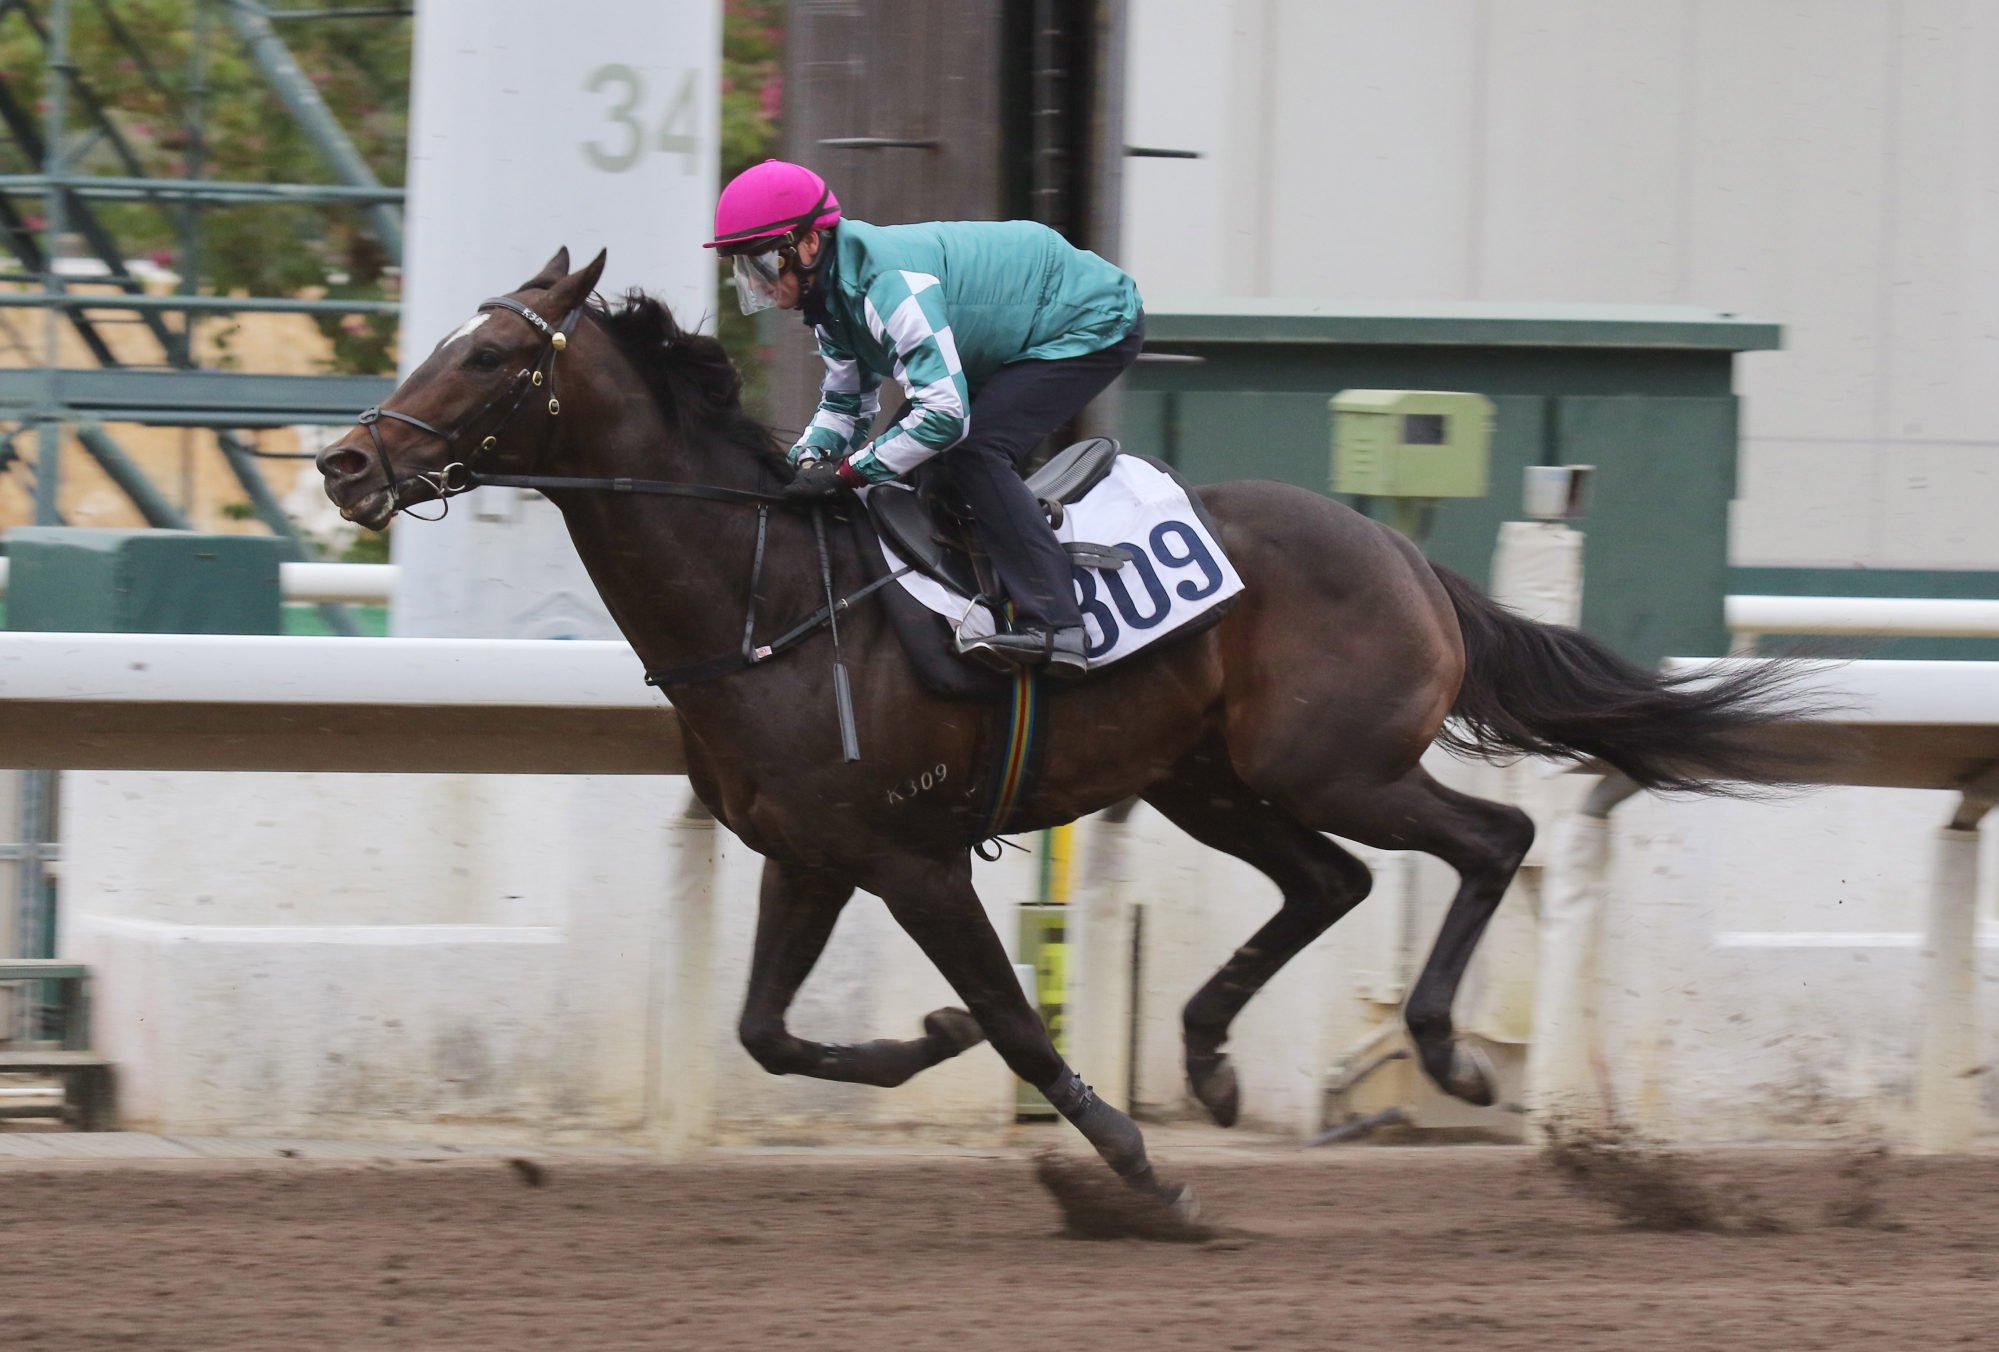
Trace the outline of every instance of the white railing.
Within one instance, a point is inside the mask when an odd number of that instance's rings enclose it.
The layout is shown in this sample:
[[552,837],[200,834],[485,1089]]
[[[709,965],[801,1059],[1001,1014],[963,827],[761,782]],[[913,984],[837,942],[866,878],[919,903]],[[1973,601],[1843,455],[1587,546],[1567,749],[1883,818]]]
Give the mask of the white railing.
[[1724,599],[1725,622],[1737,653],[1753,653],[1758,639],[1765,635],[1837,635],[1883,637],[1999,637],[1999,600],[1967,599],[1802,597],[1758,595],[1731,595]]
[[676,717],[662,694],[643,683],[644,665],[623,641],[583,641],[0,632],[0,768],[316,771],[441,773],[684,774],[686,768]]

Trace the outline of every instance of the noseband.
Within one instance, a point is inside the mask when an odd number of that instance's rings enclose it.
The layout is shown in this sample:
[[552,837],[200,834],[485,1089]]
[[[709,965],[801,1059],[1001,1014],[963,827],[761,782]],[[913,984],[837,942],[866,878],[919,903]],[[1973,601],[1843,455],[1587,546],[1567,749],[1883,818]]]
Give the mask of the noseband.
[[[398,490],[403,483],[427,484],[448,513],[448,499],[478,485],[481,460],[498,449],[498,438],[533,393],[545,385],[548,391],[547,410],[551,419],[560,418],[561,408],[555,389],[555,360],[568,344],[568,339],[583,311],[581,304],[572,307],[556,327],[529,307],[506,296],[482,301],[477,311],[507,310],[520,316],[541,334],[544,341],[533,365],[518,372],[508,389],[485,404],[449,432],[408,414],[374,405],[358,414],[357,422],[367,430],[382,469],[390,500],[391,515],[405,509]],[[380,419],[393,419],[439,439],[455,451],[494,409],[511,397],[512,401],[465,460],[454,461],[439,469],[398,479],[379,430]]]

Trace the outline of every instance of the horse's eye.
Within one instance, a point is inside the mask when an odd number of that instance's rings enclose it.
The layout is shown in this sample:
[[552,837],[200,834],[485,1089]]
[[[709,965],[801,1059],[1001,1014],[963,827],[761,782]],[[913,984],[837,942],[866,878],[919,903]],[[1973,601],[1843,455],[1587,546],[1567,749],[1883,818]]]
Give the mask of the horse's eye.
[[477,349],[471,356],[470,363],[475,369],[491,371],[498,368],[501,364],[500,354],[490,349]]

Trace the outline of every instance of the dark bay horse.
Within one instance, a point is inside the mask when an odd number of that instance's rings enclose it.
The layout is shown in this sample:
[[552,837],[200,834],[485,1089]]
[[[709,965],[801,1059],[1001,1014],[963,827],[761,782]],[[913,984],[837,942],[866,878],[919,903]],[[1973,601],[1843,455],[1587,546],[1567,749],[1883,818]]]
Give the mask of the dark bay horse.
[[[1452,1029],[1452,999],[1474,949],[1533,838],[1525,813],[1441,786],[1418,763],[1434,741],[1474,755],[1549,754],[1602,759],[1645,787],[1698,792],[1794,777],[1773,735],[1800,718],[1760,674],[1689,686],[1634,668],[1582,633],[1523,620],[1428,561],[1405,537],[1317,493],[1276,483],[1238,482],[1199,490],[1247,590],[1219,626],[1049,695],[1047,762],[1019,829],[1060,824],[1137,795],[1201,842],[1252,864],[1278,884],[1282,905],[1185,1005],[1185,1064],[1194,1094],[1224,1126],[1238,1115],[1237,1079],[1223,1050],[1233,1018],[1279,969],[1369,893],[1370,872],[1328,835],[1440,857],[1462,880],[1404,1012],[1423,1069],[1443,1089],[1474,1104],[1493,1100],[1491,1075]],[[1177,1199],[1153,1174],[1137,1126],[1087,1088],[1052,1045],[972,887],[971,848],[980,833],[957,786],[976,780],[988,732],[977,707],[926,693],[880,606],[861,601],[840,619],[863,759],[843,762],[828,634],[822,629],[779,661],[664,686],[683,726],[693,791],[716,817],[767,860],[740,1040],[767,1071],[891,1086],[988,1038],[1013,1072],[1043,1092],[1130,1184]],[[761,635],[812,615],[826,597],[812,518],[757,509],[791,475],[768,432],[742,412],[739,379],[716,340],[682,330],[660,304],[636,293],[617,309],[591,299],[605,256],[572,273],[566,252],[439,347],[388,399],[318,459],[328,495],[355,522],[379,530],[402,508],[509,476],[541,476],[613,618],[651,673],[690,669],[739,651],[751,602],[750,559],[765,551],[755,603]],[[934,1011],[919,1038],[832,1046],[790,1032],[786,1011],[855,890],[875,893],[956,990],[967,1008]],[[855,540],[831,531],[833,584],[845,596],[867,577]],[[606,491],[617,478],[706,486],[699,497]]]

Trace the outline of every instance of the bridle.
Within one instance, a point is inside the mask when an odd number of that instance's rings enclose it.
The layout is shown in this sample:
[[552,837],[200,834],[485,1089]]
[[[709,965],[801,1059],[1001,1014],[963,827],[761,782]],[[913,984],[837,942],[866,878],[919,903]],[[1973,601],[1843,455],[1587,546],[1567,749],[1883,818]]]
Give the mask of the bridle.
[[[796,646],[823,627],[832,629],[835,678],[844,760],[859,758],[846,671],[840,657],[837,615],[911,570],[911,564],[892,571],[840,599],[834,596],[822,509],[814,504],[812,514],[826,604],[766,644],[756,642],[756,599],[762,575],[770,507],[785,500],[778,494],[720,486],[651,480],[481,473],[480,460],[497,450],[499,437],[534,392],[546,386],[549,418],[558,420],[562,410],[555,389],[556,362],[586,307],[578,301],[555,326],[525,304],[504,296],[481,302],[479,313],[500,309],[515,313],[544,336],[534,364],[519,372],[509,387],[449,431],[406,413],[373,405],[356,419],[367,428],[390,495],[391,514],[409,509],[401,503],[399,486],[419,482],[429,486],[448,512],[448,499],[481,486],[597,491],[692,498],[754,505],[759,510],[745,621],[739,651],[700,663],[667,671],[647,671],[646,683],[661,687],[699,683],[761,664]],[[438,439],[454,450],[510,395],[512,401],[470,454],[439,469],[397,478],[379,430],[380,419],[393,419]]]
[[[584,308],[579,301],[555,326],[527,305],[507,297],[494,297],[479,304],[479,313],[502,309],[517,314],[542,335],[542,345],[532,365],[518,372],[508,387],[450,431],[408,414],[376,405],[360,412],[356,421],[367,429],[389,493],[391,514],[410,509],[401,500],[400,486],[415,483],[427,484],[448,513],[448,500],[481,484],[496,481],[479,475],[480,460],[497,450],[499,437],[534,392],[547,386],[547,411],[551,419],[560,418],[561,406],[555,390],[556,357],[564,351]],[[466,459],[452,462],[437,470],[421,472],[399,479],[378,428],[381,418],[393,419],[438,439],[455,452],[493,410],[511,397],[512,401]]]

